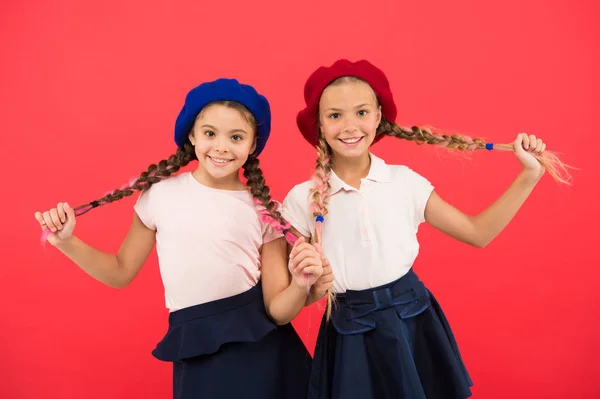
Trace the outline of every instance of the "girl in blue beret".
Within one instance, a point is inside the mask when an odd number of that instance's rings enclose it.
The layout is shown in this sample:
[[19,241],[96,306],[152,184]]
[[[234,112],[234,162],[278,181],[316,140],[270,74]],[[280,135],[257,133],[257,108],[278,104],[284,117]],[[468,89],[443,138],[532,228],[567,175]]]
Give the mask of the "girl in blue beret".
[[[311,358],[290,322],[306,303],[310,287],[323,273],[319,249],[287,232],[289,225],[281,216],[278,204],[271,199],[258,159],[269,137],[271,124],[270,106],[267,100],[252,87],[230,79],[221,79],[197,86],[189,92],[175,125],[176,153],[167,159],[151,165],[137,179],[95,201],[75,207],[61,201],[56,208],[34,214],[43,232],[43,237],[93,278],[112,287],[123,288],[135,278],[156,243],[167,308],[170,312],[168,331],[152,353],[157,359],[173,362],[173,398],[306,398]],[[130,195],[140,190],[130,230],[116,256],[93,248],[73,235],[77,216]],[[194,172],[174,174],[193,160],[199,161]],[[288,260],[286,238],[294,245]],[[247,180],[245,184],[239,178],[239,169]]]

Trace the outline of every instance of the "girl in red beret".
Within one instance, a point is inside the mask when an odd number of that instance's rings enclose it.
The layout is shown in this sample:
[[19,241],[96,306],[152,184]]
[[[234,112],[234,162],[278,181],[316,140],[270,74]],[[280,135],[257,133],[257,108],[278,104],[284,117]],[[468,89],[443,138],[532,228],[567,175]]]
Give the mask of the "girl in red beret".
[[[321,67],[309,77],[304,90],[305,108],[298,113],[297,124],[304,137],[317,148],[318,157],[314,177],[309,181],[295,186],[285,198],[283,214],[299,235],[320,244],[325,258],[323,275],[312,288],[310,302],[328,296],[328,304],[316,345],[308,397],[312,399],[346,398],[407,399],[462,399],[470,396],[472,383],[447,320],[438,302],[413,271],[412,266],[418,252],[417,229],[425,221],[455,239],[477,247],[484,247],[504,229],[530,194],[546,170],[561,182],[567,182],[565,167],[554,155],[546,151],[546,144],[534,135],[518,134],[512,144],[498,145],[460,135],[446,135],[418,127],[402,128],[395,123],[397,111],[387,78],[382,71],[366,61],[339,60],[329,67]],[[467,151],[490,150],[513,151],[523,168],[505,193],[487,209],[473,218],[447,203],[437,194],[429,181],[406,166],[389,164],[369,152],[370,145],[386,136]]]
[[[167,159],[152,165],[137,178],[95,201],[72,208],[66,203],[59,203],[57,207],[35,215],[47,240],[93,278],[111,287],[122,288],[134,280],[156,243],[166,305],[169,310],[169,329],[152,353],[156,359],[173,363],[173,397],[177,399],[215,398],[304,399],[307,393],[311,359],[309,354],[290,322],[306,303],[309,287],[322,274],[321,257],[311,244],[297,239],[288,263],[286,238],[293,241],[296,237],[287,232],[289,225],[281,216],[265,182],[258,158],[270,135],[271,117],[269,102],[253,88],[234,79],[220,79],[200,85],[189,92],[175,124],[176,153]],[[92,248],[73,234],[77,217],[93,209],[119,200],[136,192],[142,192],[136,203],[132,225],[117,255]],[[176,173],[193,161],[199,161],[192,172]],[[239,179],[240,169],[244,171],[245,183]]]

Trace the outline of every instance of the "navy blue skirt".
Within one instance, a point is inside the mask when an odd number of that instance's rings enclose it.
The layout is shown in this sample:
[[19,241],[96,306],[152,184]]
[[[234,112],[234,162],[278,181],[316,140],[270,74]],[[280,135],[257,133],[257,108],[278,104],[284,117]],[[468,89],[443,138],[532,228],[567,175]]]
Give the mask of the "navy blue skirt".
[[268,317],[264,307],[261,283],[253,288],[239,295],[183,309],[169,314],[169,330],[152,353],[159,360],[173,362],[173,398],[178,399],[205,398],[306,399],[312,358],[291,324],[278,326]]
[[308,398],[313,399],[371,398],[382,399],[463,399],[471,396],[470,389],[472,382],[464,365],[448,322],[435,298],[412,271],[396,281],[376,288],[358,291],[350,291],[336,296],[330,322],[323,319],[318,336],[313,363]]

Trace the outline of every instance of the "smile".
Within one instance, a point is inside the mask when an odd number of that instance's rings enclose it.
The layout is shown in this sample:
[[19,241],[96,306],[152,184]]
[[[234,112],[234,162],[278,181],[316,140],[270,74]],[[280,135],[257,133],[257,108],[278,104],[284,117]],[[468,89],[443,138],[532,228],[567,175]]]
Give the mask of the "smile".
[[215,158],[208,156],[207,156],[213,164],[220,167],[220,166],[224,166],[232,162],[232,160],[230,159]]
[[338,139],[347,146],[353,146],[357,145],[362,141],[364,137],[354,137],[356,138]]

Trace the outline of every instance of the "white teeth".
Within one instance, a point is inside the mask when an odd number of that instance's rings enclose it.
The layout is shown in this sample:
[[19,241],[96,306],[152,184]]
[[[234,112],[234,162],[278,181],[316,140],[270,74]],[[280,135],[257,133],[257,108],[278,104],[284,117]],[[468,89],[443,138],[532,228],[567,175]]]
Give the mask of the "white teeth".
[[210,159],[217,163],[224,163],[222,164],[229,162],[230,160],[223,159],[219,159],[210,157]]
[[359,137],[360,138],[343,139],[341,139],[342,142],[350,144],[358,142],[361,138]]

